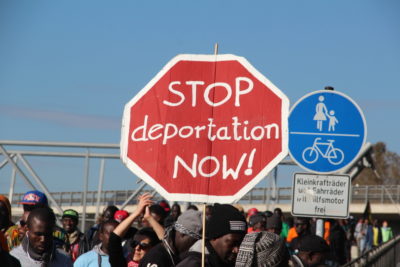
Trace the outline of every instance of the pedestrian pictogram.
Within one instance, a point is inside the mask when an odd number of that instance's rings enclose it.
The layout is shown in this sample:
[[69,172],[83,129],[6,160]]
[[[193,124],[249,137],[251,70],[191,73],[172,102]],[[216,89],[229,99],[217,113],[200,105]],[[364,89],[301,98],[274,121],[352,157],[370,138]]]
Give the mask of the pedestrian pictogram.
[[318,173],[330,173],[338,171],[350,164],[355,160],[362,147],[365,142],[366,136],[366,125],[364,116],[361,110],[353,100],[344,94],[336,91],[318,91],[308,94],[295,103],[291,110],[289,118],[289,152],[293,160],[297,162],[300,166],[307,170]]

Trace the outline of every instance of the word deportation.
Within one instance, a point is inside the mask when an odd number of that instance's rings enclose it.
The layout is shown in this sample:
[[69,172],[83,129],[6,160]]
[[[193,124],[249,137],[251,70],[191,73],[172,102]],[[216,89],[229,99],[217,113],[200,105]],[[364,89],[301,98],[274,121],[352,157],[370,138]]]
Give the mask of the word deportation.
[[218,140],[235,140],[233,141],[248,140],[279,139],[279,126],[275,123],[268,124],[263,126],[259,125],[253,127],[249,127],[249,121],[246,120],[242,122],[239,121],[238,117],[232,117],[232,121],[231,125],[218,127],[214,122],[214,118],[208,118],[208,124],[204,125],[197,125],[193,126],[187,125],[180,127],[173,123],[167,123],[163,124],[157,123],[150,126],[148,124],[148,115],[145,115],[143,124],[132,131],[131,138],[134,141],[145,141],[162,139],[162,144],[166,145],[169,140],[177,136],[183,139],[188,138],[193,136],[197,139],[207,138],[211,141]]

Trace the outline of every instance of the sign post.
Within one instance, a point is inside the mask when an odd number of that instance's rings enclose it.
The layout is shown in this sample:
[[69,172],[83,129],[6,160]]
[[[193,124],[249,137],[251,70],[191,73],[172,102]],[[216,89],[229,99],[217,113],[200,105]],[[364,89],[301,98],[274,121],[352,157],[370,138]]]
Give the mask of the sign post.
[[346,218],[349,216],[350,190],[351,181],[349,175],[323,175],[300,173],[294,174],[292,202],[292,216],[299,216],[325,218]]
[[128,168],[169,201],[184,201],[210,203],[231,203],[239,199],[260,181],[287,155],[288,137],[287,121],[289,102],[286,96],[244,58],[232,55],[178,55],[169,62],[125,107],[123,119],[121,141],[121,158]]

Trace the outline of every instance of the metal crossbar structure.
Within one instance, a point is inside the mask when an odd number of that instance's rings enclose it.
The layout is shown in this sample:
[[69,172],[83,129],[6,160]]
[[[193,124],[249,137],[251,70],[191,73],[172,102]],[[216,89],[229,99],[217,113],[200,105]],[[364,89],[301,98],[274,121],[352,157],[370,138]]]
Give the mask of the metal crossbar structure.
[[[365,204],[368,200],[370,203],[389,204],[396,203],[400,205],[400,185],[383,186],[381,185],[365,185],[352,187],[352,203],[358,203]],[[137,190],[102,190],[100,194],[96,191],[87,191],[86,204],[92,206],[97,206],[98,202],[100,206],[113,205],[124,207],[130,205],[136,204],[136,201],[130,197],[135,194]],[[290,203],[292,196],[292,187],[282,187],[272,188],[264,187],[262,188],[254,188],[240,200],[240,203],[245,204],[251,204],[268,203],[268,197],[270,201],[274,200],[276,204],[283,204]],[[51,192],[52,196],[60,207],[83,206],[84,192],[80,191],[78,192]],[[17,202],[22,198],[23,193],[16,193],[11,204],[14,207],[19,207],[22,205]],[[145,184],[141,184],[139,188],[142,193],[147,192],[154,193],[154,200],[158,201],[162,199],[161,196],[151,191],[144,189]]]
[[[119,160],[119,144],[87,143],[45,142],[0,140],[0,151],[4,158],[0,163],[0,170],[8,164],[11,166],[12,170],[8,195],[11,202],[15,204],[15,198],[20,199],[21,196],[14,193],[15,180],[17,175],[23,179],[27,186],[33,190],[37,189],[44,192],[48,198],[51,204],[60,215],[65,201],[82,206],[82,217],[86,219],[86,207],[89,202],[92,206],[96,201],[96,218],[98,215],[100,206],[106,204],[114,204],[121,205],[122,208],[131,203],[134,198],[145,188],[146,184],[138,180],[139,184],[135,190],[116,191],[112,193],[103,190],[105,167],[105,162],[109,160]],[[82,192],[63,192],[55,193],[50,191],[39,174],[32,166],[29,159],[33,157],[72,158],[80,158],[84,161]],[[256,203],[266,203],[268,209],[268,205],[290,200],[290,192],[289,188],[277,188],[278,167],[269,175],[269,185],[262,188],[257,188],[250,191],[246,196],[242,198],[241,202]],[[88,193],[88,186],[89,174],[91,167],[91,163],[93,159],[100,160],[97,192],[92,191]],[[357,171],[362,165],[364,154],[370,151],[371,145],[367,144],[363,150],[357,164],[354,165]],[[291,159],[287,158],[280,162],[279,166],[288,165],[296,165]],[[366,189],[370,199],[374,198],[371,193],[374,189],[370,187],[360,191],[361,196]],[[382,201],[387,199],[383,196],[384,189],[379,190]],[[392,201],[398,200],[400,193],[394,194]],[[83,220],[82,228],[85,229],[85,220]],[[354,172],[352,168],[348,168],[349,173]],[[110,201],[108,198],[109,194],[114,199]],[[78,202],[74,201],[76,195]],[[353,200],[358,198],[353,195]]]
[[381,244],[381,245],[366,252],[361,256],[346,264],[342,267],[362,267],[366,266],[371,267],[379,267],[383,266],[387,267],[392,266],[397,266],[400,262],[400,235],[399,235],[385,243]]

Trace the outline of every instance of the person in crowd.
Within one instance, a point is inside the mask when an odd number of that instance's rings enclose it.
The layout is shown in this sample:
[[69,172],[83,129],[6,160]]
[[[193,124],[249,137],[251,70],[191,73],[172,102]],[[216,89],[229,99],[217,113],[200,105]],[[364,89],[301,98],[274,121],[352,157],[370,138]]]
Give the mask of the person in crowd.
[[[24,226],[29,215],[32,210],[43,207],[48,207],[48,201],[46,196],[43,192],[36,190],[32,190],[34,191],[29,191],[25,193],[22,199],[19,203],[23,205],[23,214],[19,223],[19,227],[18,229],[20,241],[22,241],[23,233],[26,232],[26,225]],[[54,239],[53,241],[56,247],[68,252],[69,248],[68,239],[67,234],[64,229],[56,225],[55,224],[53,231],[53,235]]]
[[380,228],[378,219],[375,219],[373,222],[373,229],[372,227],[373,235],[373,247],[377,247],[378,246],[382,243],[382,237],[381,230]]
[[281,217],[277,214],[275,212],[275,214],[267,219],[266,226],[266,231],[269,232],[275,233],[275,234],[279,235],[281,234],[283,223],[282,225]]
[[[164,225],[164,221],[167,216],[167,214],[164,209],[160,205],[156,204],[149,206],[150,215],[162,226]],[[151,227],[148,220],[147,221],[145,217],[143,217],[142,222],[142,226],[145,227]]]
[[115,220],[119,223],[120,223],[124,220],[129,216],[129,213],[125,210],[119,210],[115,212],[114,216],[114,220]]
[[210,219],[213,213],[213,206],[211,205],[206,205],[205,216],[206,214],[206,220]]
[[391,227],[388,226],[388,222],[386,221],[387,220],[383,221],[381,229],[382,238],[382,242],[384,243],[388,241],[393,238],[393,233]]
[[290,228],[288,224],[285,220],[285,218],[281,209],[279,208],[275,208],[274,210],[274,214],[276,214],[276,216],[280,217],[280,219],[282,223],[281,231],[280,236],[284,239],[286,239],[288,235],[288,232]]
[[66,232],[69,243],[69,248],[68,250],[73,262],[82,254],[89,250],[89,246],[85,236],[82,232],[80,232],[78,228],[79,216],[78,212],[72,209],[68,209],[63,212],[62,218],[62,222],[63,228]]
[[74,263],[74,267],[99,267],[97,266],[106,267],[110,267],[109,256],[109,239],[110,235],[118,225],[118,222],[112,219],[108,221],[101,223],[98,230],[98,235],[100,243],[94,246],[93,249],[79,256]]
[[[11,255],[10,255],[8,251],[0,245],[0,262],[2,267],[20,267],[21,265],[18,259],[17,259]],[[1,231],[0,233],[0,242],[4,241],[5,246],[7,246],[6,243],[5,237]]]
[[182,214],[180,205],[178,203],[174,203],[172,206],[171,211],[171,215],[173,218],[175,222],[181,214]]
[[[298,249],[299,243],[298,243],[300,238],[304,236],[309,235],[311,234],[310,225],[310,219],[305,217],[296,217],[294,221],[294,224],[295,234],[290,243],[290,250],[292,253],[296,251]],[[287,239],[289,239],[289,234]]]
[[128,267],[138,267],[140,262],[149,250],[158,244],[160,241],[152,228],[142,228],[136,233],[131,242],[130,245],[132,252],[128,254]]
[[290,262],[291,266],[296,267],[328,266],[324,263],[329,257],[330,250],[328,245],[323,238],[313,234],[308,235],[299,237],[299,241],[298,252],[291,256]]
[[285,241],[276,234],[269,232],[264,231],[262,232],[258,232],[247,234],[244,238],[240,246],[238,254],[236,260],[236,267],[263,267],[261,266],[288,267],[289,253],[285,245]]
[[14,225],[11,220],[11,206],[9,201],[8,198],[3,195],[0,195],[0,231],[3,233],[5,233],[10,227]]
[[259,213],[259,212],[257,208],[249,208],[251,209],[247,210],[246,221],[249,222],[251,216],[255,215],[255,214]]
[[89,245],[89,249],[91,249],[100,242],[99,237],[99,226],[104,222],[108,221],[113,220],[115,212],[119,210],[116,206],[112,205],[106,207],[101,215],[97,220],[97,221],[98,222],[88,229],[85,235]]
[[366,246],[366,239],[368,224],[368,219],[362,220],[364,219],[359,219],[359,220],[356,226],[354,234],[357,242],[358,252],[359,256],[360,254],[361,256],[364,251]]
[[329,222],[330,222],[330,226],[329,245],[332,257],[334,261],[339,263],[341,265],[345,264],[347,261],[347,251],[348,247],[346,245],[346,233],[344,229],[337,220],[330,219]]
[[[137,228],[130,226],[124,235],[121,241],[124,251],[126,250],[129,251],[130,249],[130,238],[131,240],[137,231]],[[119,210],[115,212],[114,216],[114,220],[120,223],[129,217],[129,213],[125,210]],[[124,252],[127,253],[129,253],[128,252]]]
[[[216,267],[234,266],[240,245],[247,231],[247,223],[245,218],[237,209],[230,205],[224,204],[225,205],[215,204],[213,210],[213,214],[206,224],[205,257],[205,266]],[[179,263],[177,267],[186,267],[199,266],[201,265],[202,245],[202,240],[198,240],[190,249],[188,255]]]
[[265,215],[264,214],[260,212],[253,215],[249,218],[249,222],[248,233],[256,232],[260,232],[265,230],[266,228],[267,219]]
[[198,207],[197,206],[190,203],[189,203],[187,207],[187,210],[193,210],[198,211]]
[[53,234],[53,230],[56,224],[56,217],[52,210],[48,207],[43,207],[32,210],[30,213],[27,220],[27,230],[25,238],[22,241],[21,245],[11,250],[10,254],[19,260],[22,267],[60,266],[72,266],[72,262],[68,254],[55,246]]
[[139,267],[145,267],[149,266],[154,267],[165,267],[176,266],[195,242],[201,239],[202,221],[202,213],[194,210],[186,210],[177,220],[174,225],[166,229],[165,236],[160,244],[157,245],[147,252],[140,262]]
[[167,217],[164,222],[164,225],[166,228],[172,225],[174,225],[173,224],[181,214],[181,208],[179,204],[175,203],[172,206],[170,214]]
[[367,251],[371,249],[373,245],[373,228],[372,224],[368,219],[367,221],[367,231],[365,239],[366,239],[365,246],[365,251]]
[[11,205],[8,198],[4,195],[0,195],[0,230],[5,236],[7,240],[7,244],[9,249],[10,250],[20,244],[20,241],[18,233],[18,225],[14,224],[11,219],[12,215],[11,210]]
[[130,256],[126,259],[122,244],[122,240],[129,231],[133,222],[140,216],[147,207],[153,203],[150,194],[144,194],[138,198],[138,204],[136,210],[132,213],[116,227],[110,235],[109,242],[109,259],[111,266],[126,266],[127,260],[129,265],[129,266],[136,267],[147,251],[159,242],[159,240],[155,232],[150,228],[143,228],[134,235],[133,239],[128,241],[130,249]]

